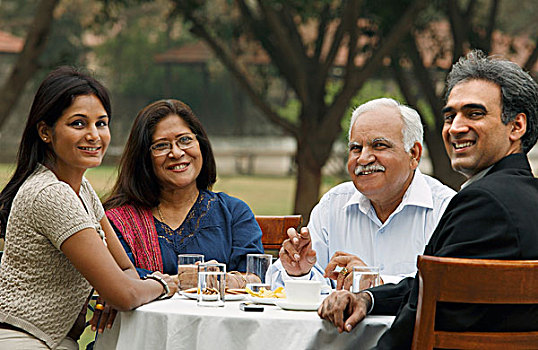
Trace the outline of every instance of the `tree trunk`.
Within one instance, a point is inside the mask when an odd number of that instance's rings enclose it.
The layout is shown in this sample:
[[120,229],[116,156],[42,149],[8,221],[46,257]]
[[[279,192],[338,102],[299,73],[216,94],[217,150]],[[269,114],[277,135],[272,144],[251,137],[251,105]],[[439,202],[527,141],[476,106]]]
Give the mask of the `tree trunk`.
[[39,67],[38,63],[38,59],[45,48],[48,35],[52,26],[53,16],[53,12],[59,1],[60,0],[42,0],[38,5],[35,16],[25,40],[25,44],[22,51],[19,55],[7,80],[0,90],[0,130],[20,97],[28,80],[30,80]]
[[319,193],[322,176],[322,169],[331,154],[332,146],[340,133],[340,128],[328,129],[321,130],[313,120],[320,119],[319,115],[324,115],[325,111],[320,103],[317,108],[313,105],[308,105],[301,113],[302,127],[297,140],[296,165],[297,163],[297,181],[295,194],[294,213],[303,215],[303,223],[308,223],[309,216],[312,209],[317,203],[319,199]]
[[[394,72],[394,77],[397,82],[401,92],[409,106],[417,110],[421,116],[424,127],[424,144],[427,146],[434,176],[445,184],[456,190],[460,188],[463,178],[461,175],[452,170],[449,159],[445,151],[441,133],[442,127],[437,119],[433,127],[429,126],[423,118],[424,114],[418,105],[418,101],[417,96],[413,93],[411,84],[405,76],[404,72],[400,64],[398,55],[392,55],[391,66]],[[416,74],[415,77],[419,79],[422,77],[421,85],[423,90],[434,90],[434,85],[427,79],[427,74]],[[437,115],[434,108],[440,109],[439,104],[442,103],[439,97],[437,103],[432,103],[434,94],[428,100],[430,103],[430,108],[434,110],[434,114]],[[414,62],[415,66],[418,63]]]
[[314,206],[319,201],[319,191],[321,183],[321,167],[317,166],[311,162],[305,154],[310,154],[313,150],[299,150],[303,146],[298,145],[298,150],[296,154],[297,174],[296,188],[295,192],[294,213],[302,215],[303,219],[302,220],[304,226],[309,222],[309,216]]
[[460,189],[460,187],[464,180],[464,177],[460,174],[454,171],[451,166],[450,160],[445,150],[441,134],[436,131],[429,131],[425,130],[424,140],[428,147],[429,157],[434,170],[433,175],[439,180],[456,191]]
[[536,44],[533,51],[529,57],[528,58],[524,66],[524,69],[530,72],[532,72],[532,69],[538,59],[538,44]]

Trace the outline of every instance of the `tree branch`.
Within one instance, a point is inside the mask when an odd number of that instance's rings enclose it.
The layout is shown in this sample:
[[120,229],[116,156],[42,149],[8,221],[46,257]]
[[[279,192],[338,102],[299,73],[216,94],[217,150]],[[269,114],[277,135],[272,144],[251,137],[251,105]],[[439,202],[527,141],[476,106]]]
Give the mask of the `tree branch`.
[[[393,54],[391,57],[391,68],[394,73],[394,76],[401,92],[404,98],[409,106],[418,110],[418,99],[413,92],[413,87],[408,81],[405,75],[399,62],[401,56]],[[423,114],[419,112],[421,119]],[[424,125],[426,123],[422,120]]]
[[319,62],[322,50],[326,37],[326,33],[328,24],[331,17],[330,14],[331,9],[329,4],[326,4],[324,8],[321,13],[317,29],[317,37],[315,43],[313,58],[315,62]]
[[[310,63],[304,45],[294,22],[288,18],[289,14],[284,13],[284,10],[278,13],[269,5],[264,0],[259,0],[259,5],[265,15],[265,23],[268,27],[265,34],[256,36],[259,38],[270,37],[274,44],[269,47],[265,47],[273,62],[284,74],[288,82],[294,89],[299,99],[303,102],[308,102],[308,91],[309,87],[308,80],[308,74]],[[266,32],[273,34],[269,37]],[[262,41],[263,46],[266,41]]]
[[538,44],[536,44],[533,51],[527,60],[524,66],[524,69],[530,72],[531,72],[538,59]]
[[283,128],[283,130],[296,138],[298,134],[298,129],[295,125],[279,116],[270,106],[261,95],[253,88],[254,84],[251,83],[250,75],[247,70],[240,66],[237,60],[229,54],[217,40],[215,40],[203,25],[190,12],[183,13],[192,25],[191,32],[207,43],[211,48],[220,60],[227,68],[237,80],[239,84],[243,87],[256,106],[267,116],[269,120]]
[[391,59],[391,67],[394,73],[394,76],[401,92],[408,105],[413,108],[418,112],[421,119],[423,125],[425,125],[424,132],[424,138],[427,144],[434,137],[438,137],[439,134],[435,126],[432,128],[429,127],[429,124],[424,118],[425,113],[421,110],[418,104],[418,100],[417,96],[413,92],[413,88],[412,84],[410,84],[403,71],[402,68],[398,62],[399,57],[392,54]]
[[53,12],[59,1],[60,0],[41,0],[37,7],[36,13],[25,40],[25,44],[22,51],[19,55],[7,80],[0,90],[0,129],[15,106],[26,84],[39,68],[38,60],[46,46],[48,35],[51,29],[53,20]]
[[[346,6],[341,9],[341,19],[335,32],[331,45],[324,62],[321,67],[321,75],[327,75],[329,70],[334,64],[334,60],[342,44],[343,37],[346,32],[349,33],[352,26],[356,26],[359,15],[358,11],[361,1],[354,0],[346,2]],[[352,53],[349,51],[348,55]]]
[[349,9],[351,13],[356,13],[356,16],[351,16],[350,23],[346,23],[346,25],[354,28],[348,28],[347,32],[349,33],[348,50],[348,55],[346,65],[346,71],[351,71],[355,64],[355,57],[357,53],[358,49],[357,44],[358,44],[359,32],[356,28],[358,25],[359,8],[360,4],[356,3],[357,7],[353,7]]
[[[469,0],[467,7],[464,14],[462,14],[464,19],[466,22],[470,22],[476,8],[477,2],[476,0]],[[458,10],[459,12],[459,6],[457,6]]]
[[447,14],[449,19],[451,31],[452,32],[453,44],[452,62],[454,62],[458,59],[463,55],[463,47],[466,40],[466,36],[467,30],[465,20],[472,12],[473,7],[472,5],[472,1],[470,2],[465,15],[465,19],[462,15],[457,1],[447,1]]
[[408,8],[377,48],[363,66],[362,68],[355,68],[350,74],[346,74],[344,85],[335,97],[333,103],[329,106],[328,111],[329,116],[324,121],[320,128],[328,130],[335,127],[335,124],[339,126],[340,118],[347,108],[350,100],[356,92],[373,73],[377,71],[382,64],[384,58],[397,46],[400,41],[410,30],[418,13],[427,6],[427,1],[423,0],[416,0]]
[[[425,95],[434,115],[442,110],[441,98],[437,96],[435,86],[428,70],[424,65],[422,58],[416,44],[414,37],[409,36],[406,42],[406,52],[408,53],[409,57],[413,63],[413,69],[420,85],[421,89]],[[442,127],[437,118],[434,118],[435,123],[434,128],[435,132],[440,132]]]
[[[256,19],[256,17],[245,2],[244,0],[235,0],[242,14],[242,19],[246,21],[247,25],[249,26],[257,40],[259,41],[266,52],[270,57],[272,52],[278,52],[277,59],[281,54],[279,46],[272,41],[267,34],[268,29],[265,25],[267,21],[262,19]],[[283,74],[290,74],[294,76],[296,70],[290,69],[285,65],[281,67],[278,67],[276,61],[273,60],[273,64],[279,68]]]
[[485,37],[483,38],[483,42],[482,44],[483,50],[487,53],[491,52],[492,38],[493,30],[494,32],[495,23],[499,7],[499,0],[492,0],[487,22],[486,29]]

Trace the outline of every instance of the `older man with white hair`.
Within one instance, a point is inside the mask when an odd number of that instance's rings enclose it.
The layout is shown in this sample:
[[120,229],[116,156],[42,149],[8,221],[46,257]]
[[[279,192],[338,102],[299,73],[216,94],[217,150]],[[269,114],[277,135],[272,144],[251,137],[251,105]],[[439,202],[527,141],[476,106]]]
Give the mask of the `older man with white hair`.
[[[283,242],[279,255],[280,259],[271,267],[269,274],[273,287],[281,285],[288,279],[310,279],[323,280],[329,278],[337,282],[331,282],[332,287],[349,289],[352,283],[351,268],[358,265],[378,266],[383,280],[387,282],[395,282],[416,272],[416,258],[423,250],[446,207],[455,192],[435,179],[421,173],[418,167],[422,152],[423,129],[419,115],[416,111],[389,98],[381,98],[365,103],[354,110],[350,124],[349,139],[348,171],[352,180],[336,186],[326,193],[312,211],[309,224],[298,232],[292,228],[287,231],[289,238]],[[339,265],[343,270],[335,269]]]

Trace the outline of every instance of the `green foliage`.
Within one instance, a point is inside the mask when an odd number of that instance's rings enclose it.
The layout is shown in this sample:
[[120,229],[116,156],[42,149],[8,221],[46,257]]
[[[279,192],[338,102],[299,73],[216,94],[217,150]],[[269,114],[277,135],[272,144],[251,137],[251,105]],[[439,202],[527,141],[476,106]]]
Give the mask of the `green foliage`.
[[[341,119],[342,133],[339,140],[347,141],[350,120],[353,109],[370,100],[383,97],[393,98],[401,103],[405,104],[406,102],[396,86],[392,81],[384,79],[371,79],[365,83],[363,87],[351,101],[345,116]],[[281,107],[278,111],[281,116],[293,122],[297,122],[301,107],[300,101],[294,97],[288,100],[285,106]],[[325,99],[326,103],[331,104],[340,89],[342,83],[338,81],[333,81],[327,84]],[[419,105],[422,110],[427,112],[425,116],[427,121],[433,121],[433,115],[428,105],[424,101],[420,101]]]
[[237,122],[237,110],[234,104],[237,99],[234,93],[237,89],[230,85],[231,76],[218,62],[210,61],[197,64],[160,64],[155,62],[155,57],[173,47],[178,47],[192,42],[192,37],[182,22],[168,19],[170,1],[158,0],[154,2],[126,0],[124,1],[107,1],[108,20],[103,24],[117,22],[121,29],[113,31],[113,35],[101,33],[107,38],[95,51],[99,64],[105,69],[110,88],[117,94],[123,95],[127,99],[135,99],[140,106],[152,101],[163,98],[177,98],[190,105],[201,120],[210,134],[223,134],[234,129],[233,125]]
[[418,107],[420,111],[422,117],[428,128],[433,129],[435,126],[435,118],[438,118],[432,110],[430,104],[427,103],[424,99],[420,99],[418,102]]
[[382,32],[386,32],[390,28],[400,19],[400,17],[411,4],[413,0],[365,0],[362,8],[364,12],[361,17],[371,18],[375,20],[376,24],[378,25]]
[[154,55],[165,51],[165,37],[163,32],[155,32],[148,36],[148,27],[144,24],[136,21],[121,31],[114,37],[94,49],[100,62],[108,71],[115,90],[118,93],[137,96],[142,95],[146,96],[150,99],[162,96],[163,93],[164,67],[154,63]]
[[288,102],[282,107],[278,108],[278,112],[280,116],[289,121],[296,123],[298,122],[300,112],[302,107],[300,101],[296,98],[292,98],[288,100]]
[[[341,123],[342,133],[339,140],[346,142],[347,140],[350,123],[351,114],[355,108],[364,103],[373,99],[384,97],[392,98],[403,104],[407,103],[395,84],[391,81],[387,79],[371,79],[365,83],[363,87],[351,101],[345,116],[342,118]],[[290,98],[284,107],[281,107],[278,111],[281,116],[293,122],[297,122],[301,107],[300,102],[295,98]],[[427,124],[433,126],[434,120],[434,116],[429,105],[423,100],[419,100],[419,107]],[[327,104],[331,103],[341,87],[341,82],[333,81],[328,84],[325,99]]]
[[370,100],[385,97],[392,98],[402,103],[406,102],[395,85],[390,80],[374,79],[369,79],[351,101],[347,115],[343,118],[341,123],[342,127],[342,134],[340,138],[342,140],[347,140],[351,115],[354,109],[360,105]]
[[[58,14],[55,18],[45,51],[39,60],[42,70],[42,74],[60,65],[72,65],[82,67],[86,66],[87,63],[85,59],[88,49],[84,44],[82,40],[84,32],[86,29],[84,18],[92,16],[93,10],[92,4],[82,0],[62,1],[57,7],[56,13]],[[38,2],[37,1],[0,0],[0,29],[7,31],[22,38],[26,36],[29,27],[33,20]]]
[[526,34],[536,41],[538,37],[537,4],[536,0],[519,0],[517,1],[501,1],[498,17],[496,23],[499,29],[504,31],[512,35],[524,35]]
[[4,0],[0,0],[0,29],[20,37],[24,37],[27,32],[28,26],[31,22],[34,16],[37,5],[36,1]]

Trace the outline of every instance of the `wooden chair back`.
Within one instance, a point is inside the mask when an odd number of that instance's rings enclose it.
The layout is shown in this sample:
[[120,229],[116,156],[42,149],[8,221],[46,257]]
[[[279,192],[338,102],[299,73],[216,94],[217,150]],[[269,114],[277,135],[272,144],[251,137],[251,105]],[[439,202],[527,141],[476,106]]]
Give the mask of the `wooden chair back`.
[[287,229],[291,227],[298,229],[302,221],[302,215],[289,215],[287,216],[255,216],[256,220],[260,227],[262,232],[262,243],[265,250],[279,250],[283,241],[288,238],[287,233]]
[[437,302],[473,303],[478,304],[538,304],[538,260],[519,261],[475,259],[445,258],[421,255],[418,259],[419,295],[416,321],[413,339],[413,349],[504,349],[529,349],[538,347],[538,332],[452,332],[438,331],[434,329]]

